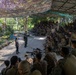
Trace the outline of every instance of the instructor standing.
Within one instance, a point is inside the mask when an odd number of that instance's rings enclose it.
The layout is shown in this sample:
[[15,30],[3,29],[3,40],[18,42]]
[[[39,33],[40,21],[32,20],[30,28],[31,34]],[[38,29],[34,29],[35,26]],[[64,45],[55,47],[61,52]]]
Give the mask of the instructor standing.
[[20,53],[19,52],[19,47],[18,38],[16,38],[15,41],[16,50],[16,54]]
[[24,35],[24,47],[26,48],[27,47],[28,37],[27,32],[25,32]]

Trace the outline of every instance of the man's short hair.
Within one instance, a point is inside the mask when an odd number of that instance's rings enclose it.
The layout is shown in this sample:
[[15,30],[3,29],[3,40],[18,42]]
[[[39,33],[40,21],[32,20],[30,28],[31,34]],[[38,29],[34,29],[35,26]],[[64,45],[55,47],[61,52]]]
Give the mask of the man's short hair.
[[21,69],[23,74],[27,75],[28,74],[30,73],[30,63],[29,65],[28,61],[24,60],[25,61],[21,61],[18,65],[18,69]]
[[18,59],[18,57],[16,56],[12,56],[11,60],[9,61],[11,61],[11,65],[15,65],[17,63]]
[[9,66],[10,63],[9,60],[5,60],[4,63],[6,66]]
[[39,54],[36,54],[36,58],[40,60],[42,58],[42,54],[41,53],[37,53]]
[[63,53],[66,55],[68,55],[70,52],[70,47],[68,47],[64,46],[64,48],[63,46],[61,50],[62,52]]
[[47,47],[48,51],[50,51],[51,53],[52,49],[51,47]]

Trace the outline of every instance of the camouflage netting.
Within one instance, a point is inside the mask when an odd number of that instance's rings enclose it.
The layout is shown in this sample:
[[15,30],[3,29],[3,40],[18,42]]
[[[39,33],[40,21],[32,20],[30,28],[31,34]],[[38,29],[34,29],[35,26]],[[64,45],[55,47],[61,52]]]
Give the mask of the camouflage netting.
[[39,13],[41,13],[50,9],[51,9],[52,0],[0,0],[0,17],[22,17],[23,16],[24,17],[28,15]]

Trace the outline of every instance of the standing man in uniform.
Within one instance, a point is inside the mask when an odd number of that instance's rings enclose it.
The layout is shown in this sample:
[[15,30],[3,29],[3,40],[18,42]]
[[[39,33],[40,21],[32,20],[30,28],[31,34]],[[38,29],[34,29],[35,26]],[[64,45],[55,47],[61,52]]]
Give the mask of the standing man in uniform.
[[16,52],[17,55],[19,52],[19,45],[17,37],[15,40]]
[[26,49],[28,40],[27,32],[25,32],[24,37],[24,46]]

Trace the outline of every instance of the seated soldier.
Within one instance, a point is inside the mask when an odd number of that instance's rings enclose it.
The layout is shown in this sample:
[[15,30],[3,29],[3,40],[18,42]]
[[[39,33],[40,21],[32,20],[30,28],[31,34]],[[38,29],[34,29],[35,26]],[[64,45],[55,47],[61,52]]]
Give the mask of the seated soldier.
[[56,58],[56,53],[54,52],[52,52],[52,48],[50,47],[46,48],[48,49],[48,53],[45,55],[44,60],[48,61],[47,62],[47,74],[51,74],[50,73],[52,69],[55,65],[57,61]]
[[57,64],[52,70],[51,75],[65,75],[64,69],[63,68],[65,60],[69,55],[69,49],[66,47],[62,47],[61,52],[62,53],[60,53],[63,58],[64,56],[64,59],[60,59]]
[[47,65],[46,61],[41,60],[42,56],[42,55],[38,53],[36,56],[36,60],[32,67],[32,71],[37,70],[39,70],[40,71],[42,75],[47,75]]
[[42,75],[40,71],[36,70],[35,71],[30,74],[32,75]]
[[6,67],[2,69],[1,73],[2,75],[6,75],[6,73],[9,68],[9,64],[10,64],[9,60],[5,60],[4,63]]
[[76,62],[76,60],[75,56],[72,55],[70,51],[70,47],[62,47],[61,51],[61,55],[63,58],[64,59],[60,59],[58,62],[57,66],[52,70],[51,75],[76,75],[76,70],[75,72],[76,68],[76,67],[74,63]]
[[29,75],[30,73],[30,64],[25,60],[23,61],[21,61],[18,65],[18,71],[20,75]]
[[11,60],[10,58],[11,65],[9,70],[7,71],[6,75],[18,75],[17,64],[18,66],[19,58],[16,56],[12,56]]
[[21,61],[18,65],[18,69],[19,75],[41,75],[40,71],[36,70],[31,73],[30,69],[31,71],[31,67],[29,63],[29,61],[28,63],[25,59],[24,61]]

